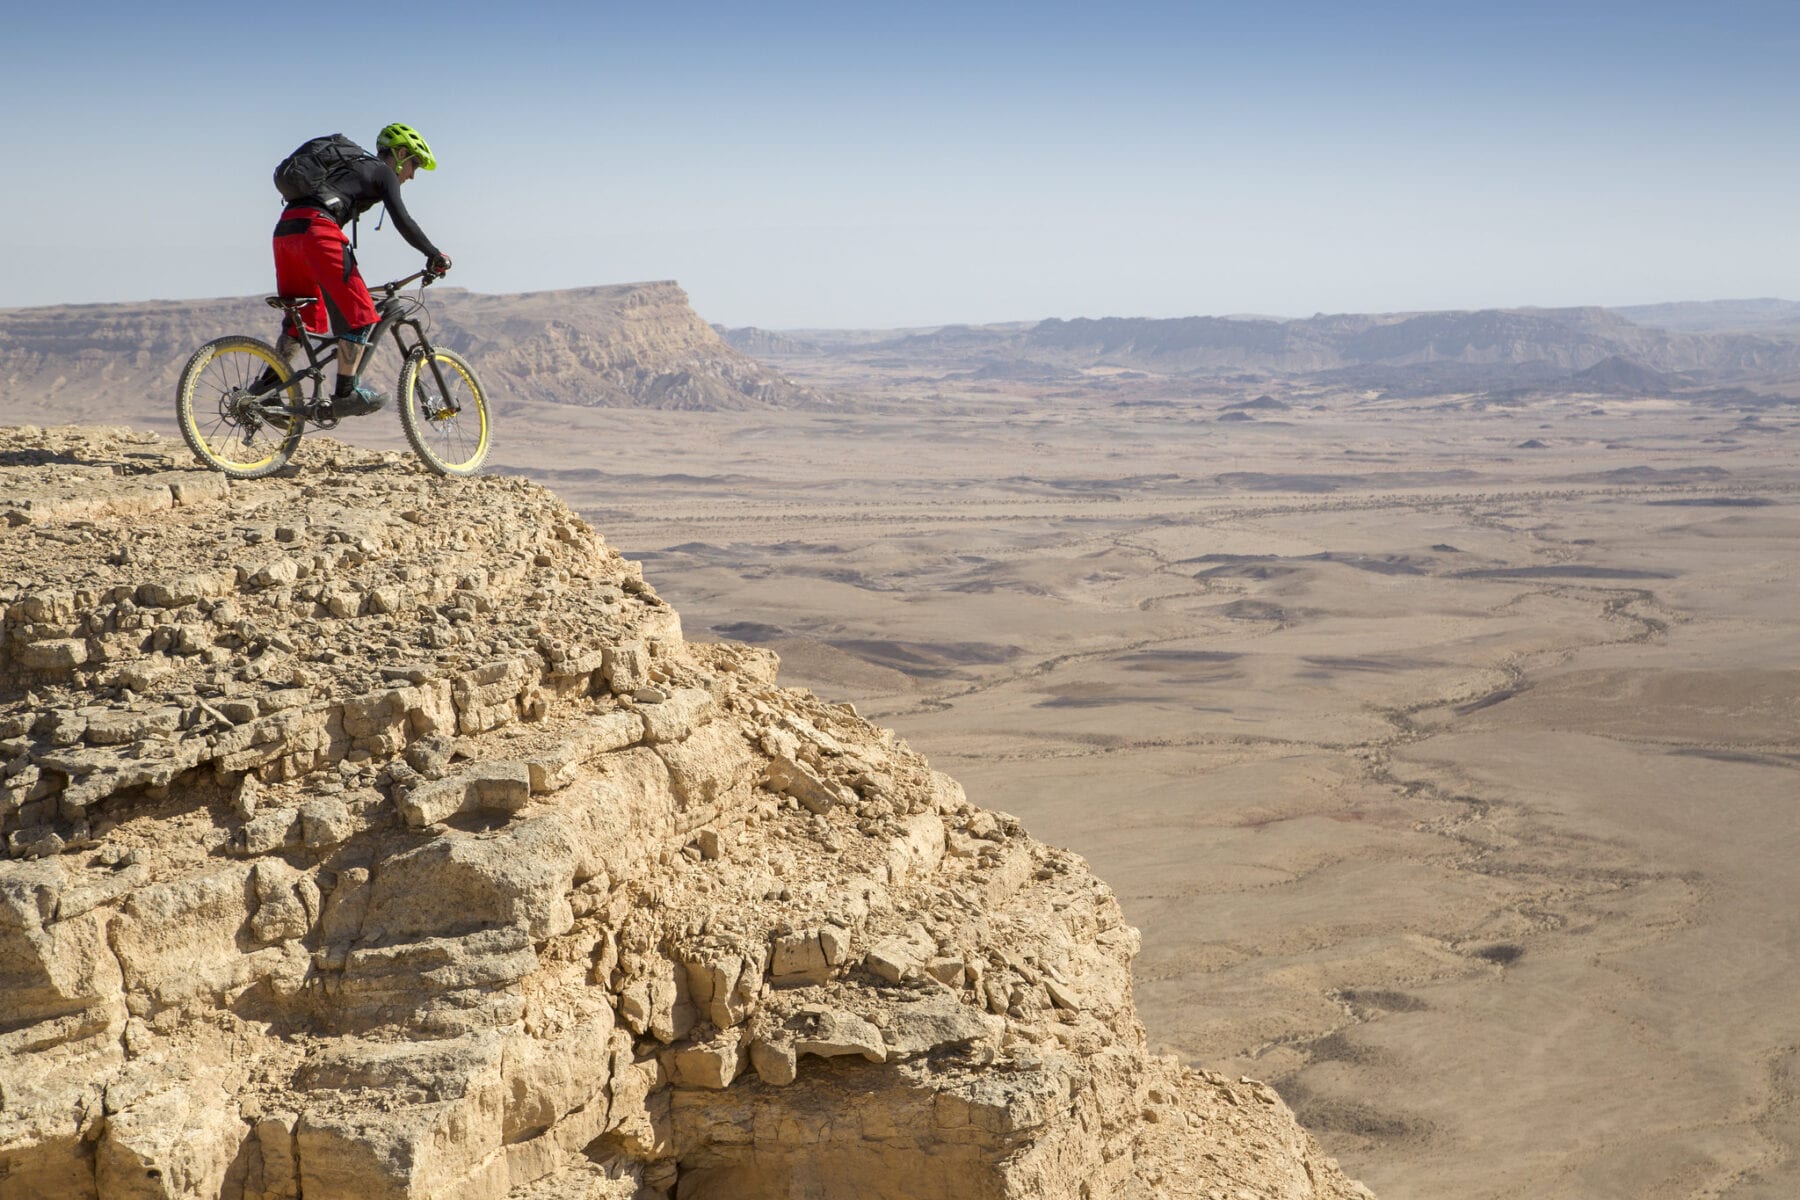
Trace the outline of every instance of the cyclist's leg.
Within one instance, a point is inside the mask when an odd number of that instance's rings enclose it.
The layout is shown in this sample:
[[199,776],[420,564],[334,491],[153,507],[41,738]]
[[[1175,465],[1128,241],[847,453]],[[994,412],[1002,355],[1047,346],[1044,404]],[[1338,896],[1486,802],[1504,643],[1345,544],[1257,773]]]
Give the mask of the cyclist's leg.
[[335,229],[335,239],[321,239],[319,260],[321,293],[333,333],[339,336],[337,398],[350,395],[356,383],[368,336],[379,319],[373,300],[356,264],[353,250],[341,229]]
[[[313,247],[319,235],[312,219],[290,217],[286,214],[276,229],[273,246],[277,293],[286,296],[314,296],[324,299],[315,262],[318,256]],[[317,335],[329,332],[328,319],[321,305],[312,305],[301,311],[306,328]],[[280,337],[291,345],[297,342],[300,332],[284,317]],[[320,219],[324,225],[331,226],[330,220]]]
[[[276,227],[272,241],[277,293],[286,296],[320,296],[305,244],[310,235],[311,219],[286,213]],[[302,331],[290,315],[282,319],[275,347],[281,358],[291,365],[300,347]],[[301,310],[305,327],[316,333],[327,331],[327,319],[316,304]],[[279,377],[271,366],[252,385],[252,389],[258,391],[273,385]]]
[[306,282],[301,294],[318,295],[320,303],[305,310],[306,327],[316,333],[330,332],[340,338],[337,348],[338,377],[336,391],[338,398],[348,395],[356,382],[357,368],[363,355],[363,339],[379,319],[374,302],[357,268],[346,234],[331,220],[321,215],[310,221],[304,233],[293,237],[296,265],[303,268]]

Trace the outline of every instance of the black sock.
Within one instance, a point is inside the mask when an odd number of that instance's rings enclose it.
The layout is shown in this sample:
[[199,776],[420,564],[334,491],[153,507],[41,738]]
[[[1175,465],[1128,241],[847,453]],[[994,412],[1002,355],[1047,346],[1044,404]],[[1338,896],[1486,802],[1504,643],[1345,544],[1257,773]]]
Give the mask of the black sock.
[[355,386],[355,377],[340,375],[337,380],[336,386],[333,398],[341,400],[350,396]]

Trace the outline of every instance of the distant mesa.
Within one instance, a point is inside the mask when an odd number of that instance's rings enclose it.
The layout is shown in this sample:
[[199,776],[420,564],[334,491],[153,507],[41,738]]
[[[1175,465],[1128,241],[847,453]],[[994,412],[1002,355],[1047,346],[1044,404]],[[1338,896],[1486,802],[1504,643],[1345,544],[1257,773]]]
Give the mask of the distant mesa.
[[1516,445],[1516,449],[1546,449],[1548,444],[1537,438],[1531,438]]
[[[525,399],[586,406],[717,410],[827,406],[833,398],[795,383],[728,344],[694,312],[684,291],[672,280],[518,294],[486,295],[443,287],[427,292],[433,340],[464,354],[477,364],[497,410]],[[0,378],[11,393],[82,402],[128,394],[172,397],[181,366],[199,345],[227,333],[246,333],[272,340],[277,322],[258,296],[226,299],[62,306],[0,310]],[[391,345],[381,346],[368,368],[375,378],[393,380],[401,366]]]
[[1239,409],[1269,411],[1288,411],[1292,406],[1267,394],[1263,394],[1252,400],[1237,402],[1224,406],[1228,409]]
[[1250,413],[1240,410],[1236,411],[1227,411],[1220,414],[1216,419],[1221,422],[1250,422],[1255,419]]

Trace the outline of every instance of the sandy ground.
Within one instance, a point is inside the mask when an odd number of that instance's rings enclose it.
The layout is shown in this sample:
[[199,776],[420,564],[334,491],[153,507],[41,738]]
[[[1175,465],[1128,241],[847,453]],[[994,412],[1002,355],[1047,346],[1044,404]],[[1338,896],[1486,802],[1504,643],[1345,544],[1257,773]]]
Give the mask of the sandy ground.
[[[1800,407],[1745,415],[1687,402],[1551,397],[1502,408],[1318,394],[1248,421],[1220,422],[1222,395],[1131,406],[1003,391],[951,394],[894,376],[860,414],[667,414],[520,406],[505,414],[492,462],[551,484],[647,571],[696,636],[731,636],[779,649],[785,676],[896,728],[985,803],[1087,856],[1145,933],[1137,996],[1153,1042],[1198,1064],[1274,1081],[1344,1166],[1388,1200],[1433,1197],[1787,1198],[1800,1193],[1800,869]],[[9,420],[118,420],[174,432],[160,413],[16,413]],[[401,445],[385,414],[346,429],[361,444]]]

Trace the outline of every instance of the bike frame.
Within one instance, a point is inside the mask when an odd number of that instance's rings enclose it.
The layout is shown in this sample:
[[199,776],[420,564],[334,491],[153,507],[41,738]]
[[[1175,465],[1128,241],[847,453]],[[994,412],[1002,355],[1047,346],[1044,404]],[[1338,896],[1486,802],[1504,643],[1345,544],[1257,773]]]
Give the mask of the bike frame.
[[[403,364],[414,352],[421,352],[437,383],[440,395],[448,402],[451,392],[421,323],[416,316],[403,315],[395,300],[407,284],[423,278],[426,287],[438,277],[422,270],[405,278],[380,285],[374,290],[382,293],[377,308],[380,319],[367,336],[365,353],[372,351],[386,333],[393,337]],[[314,406],[321,399],[325,366],[337,361],[344,337],[333,334],[317,334],[307,330],[295,307],[280,306],[292,315],[307,362],[305,368],[296,368],[294,376],[280,389],[284,391],[300,379],[309,379],[313,382],[311,400]],[[411,342],[402,334],[402,330],[410,330]],[[452,408],[451,413],[461,412],[459,408]],[[320,352],[328,345],[332,346],[328,351]]]

